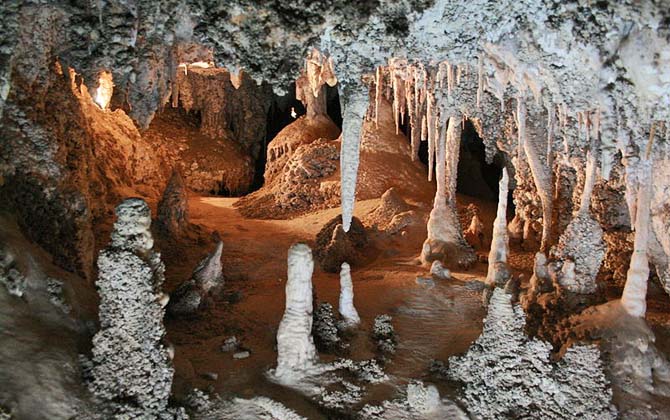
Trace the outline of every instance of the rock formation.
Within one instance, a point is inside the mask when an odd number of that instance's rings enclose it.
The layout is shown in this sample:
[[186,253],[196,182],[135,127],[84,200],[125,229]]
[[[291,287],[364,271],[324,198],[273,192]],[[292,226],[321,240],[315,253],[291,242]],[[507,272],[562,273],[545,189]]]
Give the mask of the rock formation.
[[353,218],[350,231],[345,233],[341,220],[341,216],[337,216],[329,221],[319,232],[316,237],[316,246],[315,253],[321,267],[324,271],[336,273],[340,270],[342,264],[347,262],[353,265],[361,264],[370,254],[367,234],[363,225],[357,218]]
[[[449,265],[457,265],[463,267],[469,267],[475,260],[474,252],[463,238],[460,224],[456,212],[456,193],[455,180],[458,157],[457,153],[454,161],[453,152],[458,150],[460,138],[460,125],[454,116],[447,119],[448,123],[446,128],[440,127],[439,123],[435,123],[440,133],[439,137],[435,138],[436,146],[436,177],[437,187],[433,207],[428,222],[428,236],[422,247],[421,256],[422,262],[427,265],[438,259]],[[449,158],[449,166],[445,161]],[[447,147],[449,151],[448,157],[446,151]]]
[[154,417],[168,412],[168,400],[171,390],[173,371],[167,349],[162,343],[165,333],[163,322],[164,309],[159,301],[163,279],[164,267],[159,255],[152,250],[153,240],[150,231],[151,216],[149,207],[143,200],[131,198],[124,201],[116,209],[116,219],[112,233],[110,245],[100,252],[98,259],[99,277],[96,283],[100,296],[99,316],[100,320],[100,331],[93,337],[92,382],[89,386],[96,396],[112,405],[114,414],[135,417]]
[[224,279],[221,259],[223,247],[223,242],[219,240],[214,251],[203,259],[194,270],[190,279],[179,286],[171,296],[170,301],[167,307],[167,311],[172,315],[177,315],[194,314],[202,305],[208,295],[222,288]]
[[[463,382],[465,386],[464,402],[470,414],[485,419],[506,418],[511,412],[515,415],[557,419],[576,417],[594,419],[615,419],[617,412],[611,403],[612,392],[604,372],[599,349],[593,345],[572,345],[557,364],[550,361],[551,347],[548,343],[528,338],[524,333],[525,316],[520,306],[511,304],[511,297],[500,288],[496,288],[490,300],[482,334],[465,355],[450,358],[447,374],[450,378]],[[534,403],[542,400],[542,404]]]
[[478,211],[475,206],[473,213],[470,223],[468,227],[464,232],[464,237],[468,244],[475,249],[481,249],[484,245],[484,227],[482,222],[479,216]]
[[179,237],[183,234],[188,224],[188,195],[181,174],[174,168],[171,177],[158,204],[157,217],[157,224],[159,229],[166,234],[170,236]]
[[640,184],[636,205],[634,251],[632,255],[625,285],[621,299],[621,305],[631,316],[644,317],[646,312],[646,302],[647,286],[650,272],[647,253],[648,253],[650,209],[650,195],[652,179],[651,168],[651,162],[643,162],[645,166]]
[[356,325],[360,323],[360,318],[354,306],[354,293],[350,267],[348,263],[344,262],[341,266],[340,277],[340,291],[338,311],[344,319],[346,324],[352,326]]
[[445,267],[442,264],[439,260],[435,260],[432,264],[430,270],[432,277],[441,280],[447,280],[451,278],[451,274],[449,270]]
[[307,245],[299,243],[291,246],[288,253],[288,267],[286,289],[286,308],[277,332],[277,368],[271,372],[272,377],[283,383],[294,383],[316,367],[318,360],[312,336],[312,313],[313,309],[312,296],[312,275],[314,264],[311,250]]
[[509,179],[505,167],[499,184],[499,193],[496,217],[494,221],[491,247],[488,258],[488,268],[486,282],[490,287],[502,287],[509,279],[511,275],[507,262],[507,258],[509,251],[509,240],[507,232],[507,200]]
[[574,264],[574,273],[566,276],[559,276],[559,284],[571,292],[583,294],[593,293],[597,290],[596,278],[605,254],[605,245],[603,241],[603,230],[591,214],[590,209],[590,202],[596,175],[595,157],[591,154],[587,162],[586,177],[579,210],[562,235],[557,246],[552,249],[552,256],[558,260],[567,262],[570,266],[563,271],[570,273],[572,264]]

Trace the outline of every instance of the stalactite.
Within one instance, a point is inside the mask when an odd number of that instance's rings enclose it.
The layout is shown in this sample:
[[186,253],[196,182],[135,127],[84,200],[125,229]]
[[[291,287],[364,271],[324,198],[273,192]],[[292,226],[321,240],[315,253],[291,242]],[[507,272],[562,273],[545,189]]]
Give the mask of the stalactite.
[[350,227],[354,208],[361,136],[363,123],[367,112],[369,99],[368,97],[367,88],[361,85],[355,85],[347,92],[342,94],[343,123],[342,124],[342,141],[340,157],[341,179],[341,195],[343,228],[345,232],[348,232]]
[[436,148],[435,147],[435,129],[436,109],[435,98],[431,92],[427,92],[427,97],[426,133],[426,137],[428,142],[428,180],[432,182],[433,173],[434,169]]
[[553,203],[552,198],[552,192],[551,173],[550,168],[544,165],[541,160],[539,151],[536,144],[537,139],[527,139],[526,115],[527,113],[523,99],[517,98],[517,119],[519,150],[520,158],[522,152],[525,153],[533,178],[535,186],[542,203],[543,219],[543,225],[540,251],[546,252],[548,247],[551,232],[552,210]]
[[651,163],[648,159],[640,160],[640,185],[637,196],[637,209],[635,223],[634,250],[631,259],[626,281],[621,300],[621,304],[630,315],[637,317],[644,317],[646,313],[646,298],[649,274],[648,251],[651,194],[652,172]]
[[446,185],[446,196],[448,205],[454,214],[456,220],[456,201],[457,179],[458,165],[460,150],[460,146],[462,130],[461,120],[457,117],[451,116],[448,121],[448,128],[446,138],[446,165],[445,169]]
[[503,168],[502,178],[499,183],[499,193],[496,217],[494,221],[491,246],[488,258],[488,267],[486,283],[491,286],[503,286],[509,280],[510,274],[507,265],[507,258],[509,250],[509,239],[507,231],[507,201],[509,180],[506,168]]
[[477,99],[476,103],[477,109],[481,109],[481,102],[483,94],[484,86],[484,71],[483,60],[481,56],[478,59],[478,80],[477,95]]
[[376,68],[375,79],[375,124],[378,129],[379,117],[379,107],[383,97],[383,70],[381,66]]

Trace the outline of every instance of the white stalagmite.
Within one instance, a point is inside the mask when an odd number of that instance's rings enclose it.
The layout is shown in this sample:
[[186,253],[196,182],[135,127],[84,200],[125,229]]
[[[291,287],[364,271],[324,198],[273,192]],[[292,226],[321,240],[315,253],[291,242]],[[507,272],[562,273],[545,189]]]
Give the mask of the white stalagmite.
[[298,243],[291,246],[288,252],[288,278],[286,286],[286,308],[277,333],[277,348],[278,354],[277,367],[273,374],[275,378],[284,383],[294,383],[298,381],[314,368],[318,363],[316,350],[311,333],[313,319],[312,314],[313,310],[312,279],[314,264],[311,250],[306,244]]
[[501,286],[508,280],[509,275],[509,271],[507,267],[507,260],[509,244],[509,239],[507,231],[507,202],[509,179],[506,168],[503,168],[502,177],[499,183],[499,194],[496,218],[493,225],[492,241],[488,259],[488,267],[486,283],[492,286],[496,285]]
[[646,313],[646,298],[649,274],[648,256],[647,254],[648,248],[651,190],[651,162],[645,159],[640,161],[640,185],[638,191],[635,225],[634,250],[631,259],[626,281],[621,300],[621,304],[630,315],[638,317],[644,317]]
[[[433,206],[427,225],[427,238],[422,247],[421,259],[423,264],[430,265],[434,260],[451,261],[463,266],[469,266],[474,261],[474,252],[464,241],[456,211],[456,171],[460,138],[460,118],[452,116],[448,118],[448,125],[446,129],[438,125],[435,131],[438,136],[435,140],[436,157],[436,181],[437,187]],[[447,159],[447,149],[450,151]]]
[[359,161],[360,142],[363,123],[367,112],[369,99],[367,89],[363,86],[353,86],[347,95],[343,95],[343,108],[342,141],[340,158],[341,176],[341,199],[343,227],[344,232],[348,232],[351,224],[355,199],[357,176]]
[[340,281],[339,312],[345,320],[346,324],[352,326],[360,323],[360,318],[354,306],[354,294],[350,268],[348,263],[344,262],[341,266],[340,277]]

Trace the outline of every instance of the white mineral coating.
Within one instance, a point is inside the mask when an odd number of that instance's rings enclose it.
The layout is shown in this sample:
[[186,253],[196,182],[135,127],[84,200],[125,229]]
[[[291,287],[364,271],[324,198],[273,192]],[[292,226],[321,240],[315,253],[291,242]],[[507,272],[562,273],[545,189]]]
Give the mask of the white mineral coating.
[[342,141],[340,157],[342,214],[343,226],[344,231],[348,233],[351,223],[355,199],[356,189],[357,175],[360,158],[359,154],[362,129],[363,123],[368,109],[369,101],[367,89],[361,86],[357,86],[353,93],[349,93],[342,97],[343,114],[342,131]]
[[131,198],[126,200],[116,208],[115,213],[117,218],[114,224],[111,239],[110,247],[128,250],[132,252],[145,253],[152,249],[154,242],[150,231],[151,219],[151,213],[149,208],[144,200],[137,198]]
[[354,306],[354,293],[350,267],[346,262],[341,265],[340,278],[340,288],[339,305],[338,310],[348,325],[356,325],[360,323],[360,318]]
[[450,270],[443,266],[440,260],[435,260],[431,265],[431,275],[435,278],[442,280],[447,280],[451,279],[451,275]]
[[127,199],[116,208],[117,219],[112,234],[112,244],[100,252],[98,259],[99,277],[96,284],[100,296],[99,315],[101,330],[93,337],[93,361],[91,389],[95,395],[107,402],[147,416],[154,416],[166,411],[172,383],[173,369],[170,364],[168,352],[161,341],[165,334],[163,323],[164,310],[159,301],[160,287],[164,270],[160,256],[150,251],[153,241],[149,229],[151,217],[148,205],[140,199]]
[[312,277],[314,265],[311,249],[306,244],[298,243],[291,246],[288,253],[288,278],[286,286],[286,308],[277,333],[277,348],[278,354],[277,367],[273,374],[276,379],[284,383],[294,383],[300,380],[311,369],[318,363],[316,350],[312,335],[313,312]]
[[509,251],[509,239],[507,231],[507,203],[509,180],[506,168],[503,168],[501,180],[499,182],[499,194],[496,217],[494,221],[491,247],[488,258],[488,267],[486,283],[491,286],[501,286],[505,284],[509,278],[509,270],[503,267],[507,264],[507,258]]
[[586,166],[586,176],[580,206],[575,216],[568,225],[559,239],[559,243],[552,251],[553,256],[566,263],[570,261],[574,261],[574,268],[564,269],[562,271],[569,274],[574,270],[574,275],[558,276],[559,285],[572,292],[582,294],[594,293],[597,289],[596,278],[605,255],[605,245],[603,239],[603,229],[590,212],[590,203],[597,171],[594,153],[589,153]]
[[423,414],[429,413],[437,411],[441,403],[439,392],[434,385],[425,385],[420,382],[413,382],[407,385],[407,399],[410,407]]
[[616,419],[617,412],[611,403],[612,392],[604,372],[598,347],[594,345],[575,345],[569,348],[563,358],[555,364],[551,360],[552,345],[535,339],[529,339],[525,334],[525,315],[520,305],[512,305],[511,296],[496,287],[491,298],[482,333],[465,355],[449,358],[448,376],[465,384],[463,399],[470,415],[484,419],[496,419],[507,418],[510,412],[520,418],[563,419],[567,418],[602,419]]
[[622,306],[630,315],[638,317],[644,317],[646,313],[646,298],[649,274],[648,251],[648,245],[650,229],[650,193],[652,180],[651,173],[651,162],[647,161],[643,162],[644,168],[637,199],[637,209],[635,221],[635,229],[634,248],[621,301]]

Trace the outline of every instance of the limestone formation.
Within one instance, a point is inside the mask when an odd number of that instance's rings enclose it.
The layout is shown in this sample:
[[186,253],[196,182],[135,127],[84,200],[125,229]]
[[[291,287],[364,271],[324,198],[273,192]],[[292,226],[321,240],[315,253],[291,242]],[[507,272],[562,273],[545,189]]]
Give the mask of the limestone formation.
[[170,395],[173,373],[167,349],[162,343],[165,333],[163,322],[164,309],[158,301],[163,279],[164,267],[159,255],[152,250],[153,240],[150,231],[151,216],[149,207],[143,200],[132,198],[124,201],[117,207],[110,245],[100,252],[98,259],[99,277],[96,283],[100,296],[99,314],[101,330],[93,337],[92,382],[89,386],[96,396],[112,405],[116,414],[143,417],[154,417],[168,412],[168,399]]
[[643,162],[645,166],[643,170],[643,175],[638,192],[635,221],[635,230],[634,251],[631,259],[626,281],[621,300],[622,307],[632,316],[640,317],[644,317],[646,313],[646,302],[647,286],[649,277],[648,246],[650,227],[649,228],[650,215],[651,185],[652,181],[651,174],[651,162]]
[[219,240],[214,251],[203,259],[194,270],[190,279],[180,285],[170,297],[170,301],[167,307],[167,311],[172,315],[180,315],[193,314],[199,310],[202,306],[207,297],[212,293],[221,289],[224,281],[221,259],[223,247],[223,242]]
[[471,246],[476,249],[481,249],[484,245],[484,227],[482,222],[478,215],[478,211],[475,211],[471,219],[470,223],[468,227],[464,232],[464,237],[467,242]]
[[298,243],[291,246],[288,252],[288,267],[286,289],[286,308],[277,332],[277,368],[271,372],[272,377],[283,383],[294,383],[316,367],[318,360],[312,336],[312,313],[313,309],[312,296],[312,275],[314,264],[311,250],[306,244]]
[[492,240],[491,247],[488,258],[488,268],[486,282],[490,287],[503,286],[510,279],[510,271],[507,265],[507,258],[509,251],[509,240],[507,232],[507,221],[506,217],[508,188],[509,180],[506,168],[504,167],[501,179],[499,183],[499,193],[496,217],[494,221]]
[[448,280],[451,278],[451,274],[449,270],[445,267],[442,264],[439,260],[434,260],[431,266],[431,275],[435,278],[441,280]]
[[364,227],[358,218],[353,217],[350,232],[345,232],[341,223],[342,217],[338,216],[328,221],[316,236],[316,246],[315,253],[321,267],[324,271],[336,273],[340,270],[342,264],[346,262],[354,266],[362,263],[365,259],[367,250],[369,256],[368,239],[367,234]]
[[341,266],[340,277],[340,292],[338,309],[340,314],[344,319],[347,325],[354,326],[360,323],[360,318],[354,306],[354,293],[350,267],[348,263],[344,262]]
[[158,204],[157,224],[159,229],[166,234],[171,236],[178,237],[183,234],[188,225],[188,196],[184,182],[179,171],[174,169],[161,199]]
[[524,333],[525,316],[520,306],[511,304],[511,297],[500,288],[496,288],[491,298],[482,334],[465,355],[450,358],[447,374],[450,378],[465,383],[463,401],[470,414],[485,419],[506,418],[510,413],[522,417],[538,417],[552,419],[574,418],[603,419],[615,419],[617,414],[611,402],[612,392],[604,372],[598,347],[594,345],[572,345],[558,363],[550,361],[551,345],[542,341],[528,338]]
[[[428,236],[422,247],[421,256],[422,261],[426,266],[438,259],[448,265],[450,264],[467,267],[474,263],[474,252],[463,238],[459,221],[456,212],[456,167],[458,159],[458,152],[460,137],[460,125],[454,115],[448,118],[448,126],[444,128],[439,127],[440,134],[436,140],[436,177],[437,187],[433,207],[427,224]],[[449,159],[449,165],[446,164],[446,159]],[[446,148],[450,149],[447,155]],[[456,154],[454,162],[454,153]]]
[[395,188],[389,188],[381,197],[379,205],[363,219],[364,223],[374,229],[385,232],[392,235],[397,233],[411,224],[417,222],[416,214],[399,194]]
[[[596,175],[595,158],[590,154],[586,169],[586,177],[581,204],[577,213],[560,238],[557,246],[552,249],[552,256],[557,259],[563,261],[569,265],[562,271],[569,274],[565,276],[559,276],[559,284],[571,292],[582,294],[594,293],[597,289],[596,278],[605,254],[605,245],[603,239],[603,230],[590,212],[590,202]],[[574,262],[574,274],[571,266]]]

